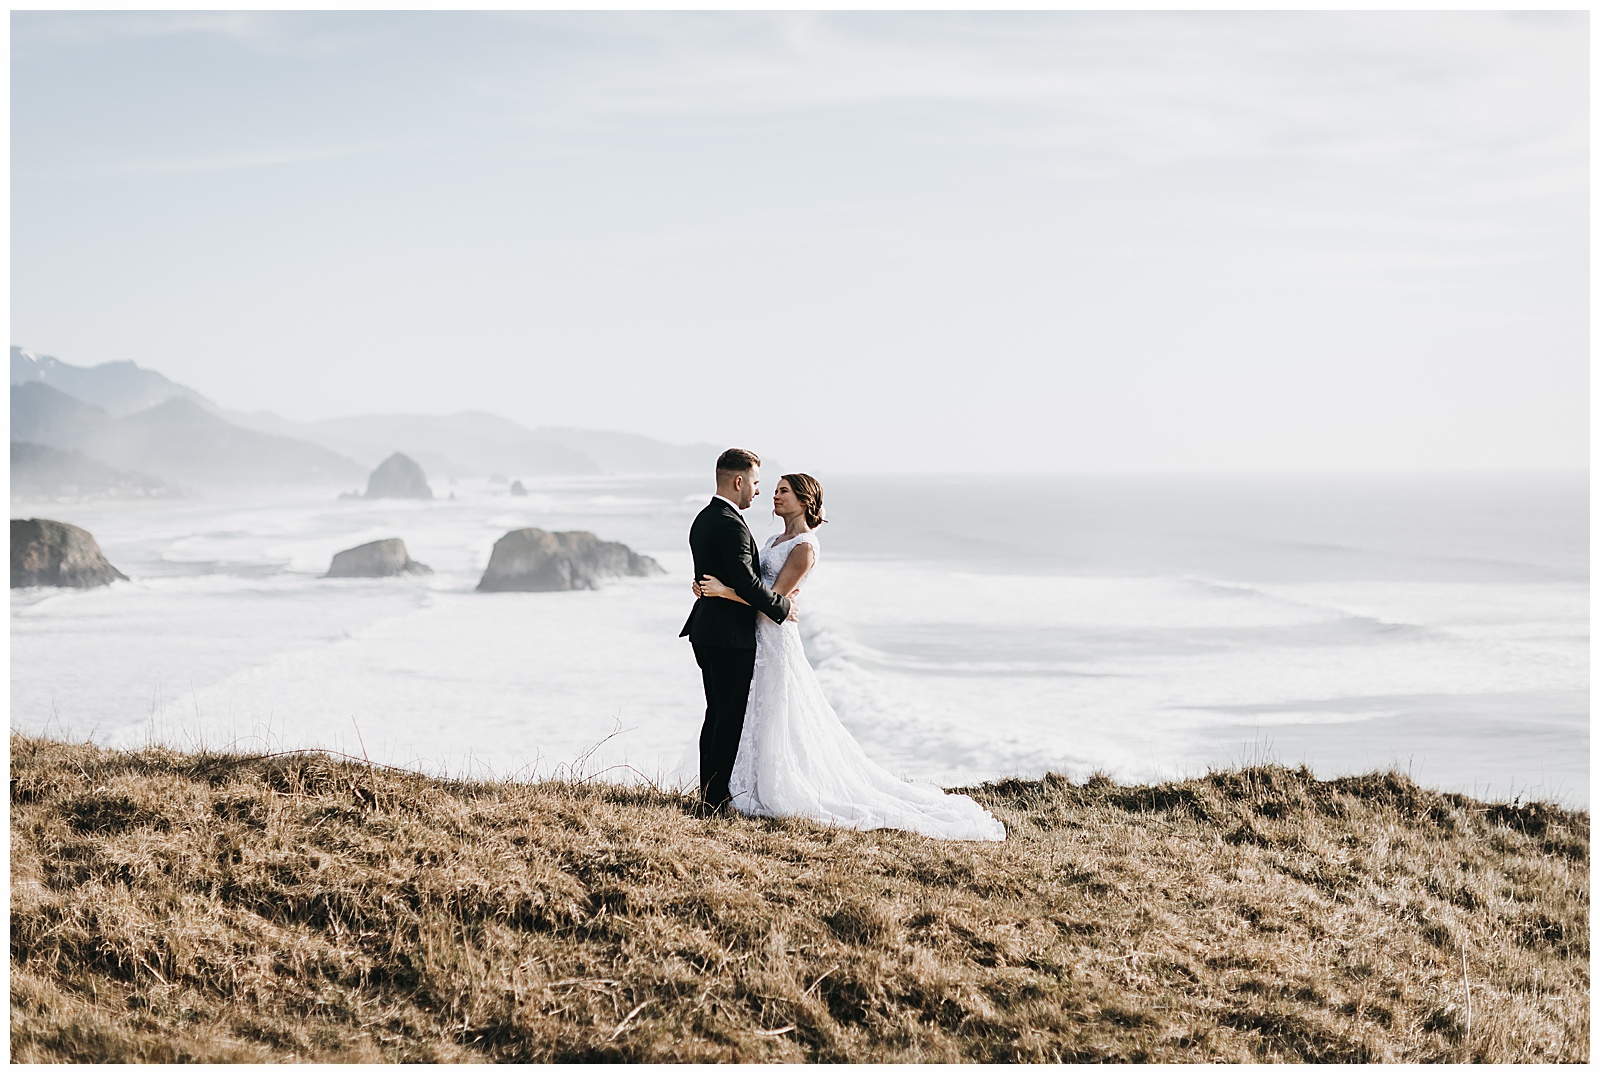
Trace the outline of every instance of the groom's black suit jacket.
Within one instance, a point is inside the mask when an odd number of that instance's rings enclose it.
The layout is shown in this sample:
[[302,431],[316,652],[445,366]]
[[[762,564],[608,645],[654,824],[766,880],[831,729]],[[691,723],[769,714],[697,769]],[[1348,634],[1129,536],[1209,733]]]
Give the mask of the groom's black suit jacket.
[[712,574],[749,604],[718,598],[700,598],[695,603],[680,635],[689,637],[694,645],[755,649],[755,617],[758,611],[781,623],[790,615],[790,600],[772,592],[761,580],[758,546],[737,510],[725,500],[714,498],[696,517],[689,534],[696,579]]

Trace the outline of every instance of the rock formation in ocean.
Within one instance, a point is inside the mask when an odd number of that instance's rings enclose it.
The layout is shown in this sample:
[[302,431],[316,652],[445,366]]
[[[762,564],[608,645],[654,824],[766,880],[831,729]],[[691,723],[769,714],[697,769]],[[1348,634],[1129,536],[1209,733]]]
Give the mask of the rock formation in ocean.
[[481,591],[552,591],[597,589],[602,578],[622,576],[647,576],[666,573],[651,557],[638,554],[619,543],[602,541],[592,533],[580,531],[550,533],[534,527],[509,532],[496,542],[487,568],[477,588]]
[[69,524],[45,519],[11,519],[11,587],[52,586],[85,588],[105,585],[128,578],[106,560],[93,536],[87,531]]
[[325,578],[354,577],[371,578],[410,574],[432,574],[431,568],[410,558],[403,540],[397,537],[372,542],[339,552],[334,557]]
[[400,452],[395,452],[382,462],[370,475],[364,499],[387,498],[433,499],[433,494],[427,483],[423,470],[416,462]]
[[515,480],[510,487],[510,494],[513,496],[528,496],[527,490],[520,480]]

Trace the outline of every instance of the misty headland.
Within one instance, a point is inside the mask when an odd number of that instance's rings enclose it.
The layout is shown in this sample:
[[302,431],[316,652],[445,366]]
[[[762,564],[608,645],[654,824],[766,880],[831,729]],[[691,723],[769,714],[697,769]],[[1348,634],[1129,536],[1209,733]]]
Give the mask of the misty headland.
[[[609,473],[692,473],[702,471],[709,445],[679,447],[636,435],[567,429],[531,429],[482,411],[449,415],[369,416],[294,423],[270,413],[227,410],[157,372],[124,361],[83,368],[11,346],[12,487],[45,497],[118,491],[118,479],[154,490],[196,489],[211,492],[263,487],[309,487],[364,482],[369,472],[400,446],[432,476],[446,480],[504,474],[527,477],[597,475]],[[82,458],[87,467],[109,468],[113,473],[53,474],[69,458]]]

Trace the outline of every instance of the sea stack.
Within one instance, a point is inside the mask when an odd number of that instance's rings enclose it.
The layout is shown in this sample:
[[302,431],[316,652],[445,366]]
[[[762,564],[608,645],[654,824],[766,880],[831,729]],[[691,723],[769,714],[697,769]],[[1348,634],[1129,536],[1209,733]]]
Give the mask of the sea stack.
[[410,558],[403,540],[398,537],[371,542],[337,553],[333,558],[330,568],[324,577],[332,578],[347,577],[373,578],[412,574],[432,574],[431,568]]
[[366,499],[388,498],[433,499],[433,493],[428,485],[423,471],[417,463],[400,452],[395,452],[381,463],[371,475],[364,495]]
[[93,536],[88,531],[66,523],[44,519],[11,519],[11,587],[48,586],[87,588],[106,585],[127,578],[106,560]]
[[597,589],[602,578],[624,576],[647,576],[666,573],[652,558],[635,553],[620,543],[600,541],[593,533],[583,531],[547,532],[534,527],[509,532],[496,542],[487,568],[476,589],[489,592],[506,591],[538,592]]

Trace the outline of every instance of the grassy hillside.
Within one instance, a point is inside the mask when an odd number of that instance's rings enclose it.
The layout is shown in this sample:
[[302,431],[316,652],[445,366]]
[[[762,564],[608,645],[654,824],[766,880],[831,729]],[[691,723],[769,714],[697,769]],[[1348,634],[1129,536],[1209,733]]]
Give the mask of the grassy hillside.
[[1589,1055],[1589,815],[1538,804],[1489,804],[1421,789],[1395,773],[1319,782],[1305,772],[1267,766],[1143,788],[1051,778],[990,784],[974,791],[1011,829],[1004,844],[939,843],[906,833],[834,831],[807,823],[693,818],[684,799],[651,791],[570,782],[457,784],[308,754],[267,757],[114,751],[13,736],[11,744],[12,905],[12,1060],[1380,1060],[1585,1061]]

